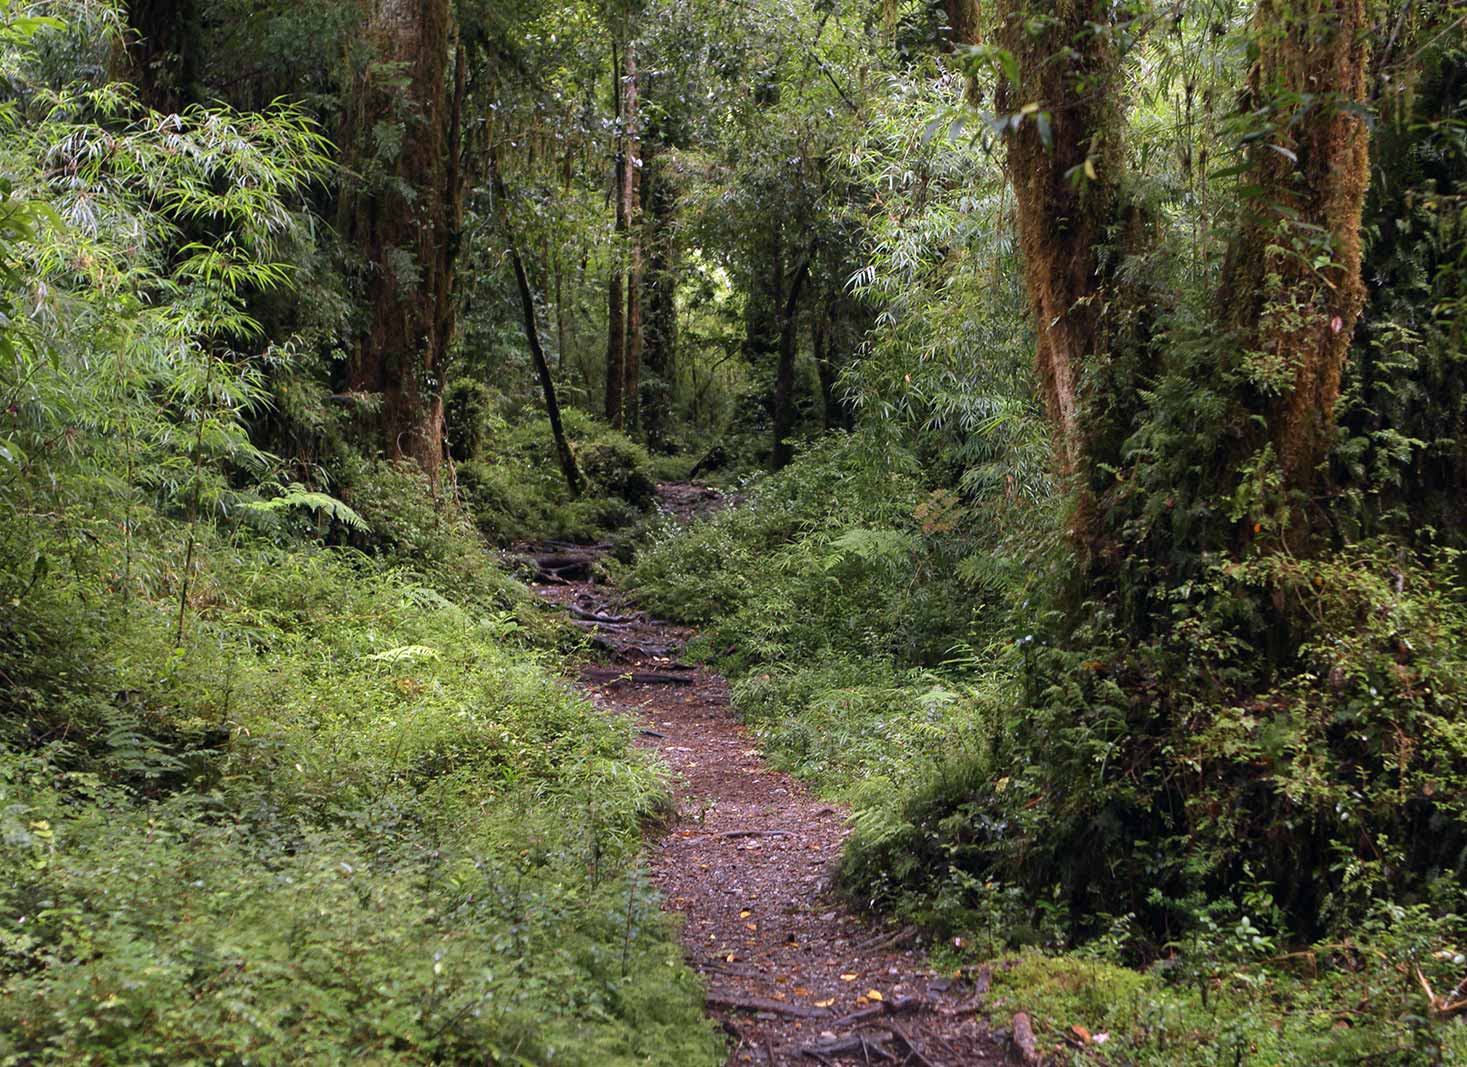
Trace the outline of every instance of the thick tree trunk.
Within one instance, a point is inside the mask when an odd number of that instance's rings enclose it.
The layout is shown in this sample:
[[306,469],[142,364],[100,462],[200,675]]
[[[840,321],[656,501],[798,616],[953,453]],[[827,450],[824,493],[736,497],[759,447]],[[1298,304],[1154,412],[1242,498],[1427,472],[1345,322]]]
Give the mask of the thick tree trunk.
[[[1081,394],[1087,363],[1107,358],[1103,267],[1098,252],[1115,228],[1122,207],[1118,190],[1122,165],[1119,57],[1106,36],[1116,9],[1108,0],[1082,0],[1061,6],[1062,15],[1047,3],[1042,12],[1027,0],[1010,0],[1002,6],[1001,41],[1018,61],[1021,84],[1003,80],[998,92],[1000,110],[1015,112],[1032,104],[1039,107],[1006,135],[1010,176],[1014,185],[1026,283],[1037,334],[1036,365],[1044,404],[1053,424],[1061,467],[1067,474],[1085,474],[1091,435]],[[1037,34],[1031,15],[1049,15]]]
[[1241,367],[1250,386],[1249,409],[1265,417],[1270,441],[1289,489],[1308,491],[1331,443],[1342,372],[1366,293],[1361,274],[1361,219],[1369,176],[1369,130],[1360,110],[1366,96],[1368,25],[1364,0],[1258,0],[1254,33],[1260,49],[1240,110],[1269,109],[1273,127],[1251,143],[1247,183],[1256,191],[1239,240],[1229,252],[1219,303],[1242,344]]
[[[977,0],[942,0],[947,22],[945,30],[948,48],[957,51],[979,43],[980,27]],[[966,79],[966,97],[970,106],[978,106],[981,101],[980,91],[976,78],[970,75]]]
[[392,181],[343,190],[340,232],[367,262],[361,302],[371,316],[365,333],[357,339],[349,366],[349,386],[353,391],[380,394],[383,449],[390,458],[409,457],[434,479],[443,458],[442,373],[455,326],[453,283],[462,207],[460,123],[464,89],[462,54],[458,56],[451,95],[449,85],[454,28],[449,0],[374,0],[367,25],[376,60],[352,91],[341,143],[349,166],[380,154],[375,128],[382,116],[401,113],[404,97],[409,105],[392,165]]
[[197,0],[128,0],[126,11],[128,26],[133,32],[125,47],[126,77],[136,83],[142,103],[159,111],[176,112],[198,100],[196,61],[201,53]]

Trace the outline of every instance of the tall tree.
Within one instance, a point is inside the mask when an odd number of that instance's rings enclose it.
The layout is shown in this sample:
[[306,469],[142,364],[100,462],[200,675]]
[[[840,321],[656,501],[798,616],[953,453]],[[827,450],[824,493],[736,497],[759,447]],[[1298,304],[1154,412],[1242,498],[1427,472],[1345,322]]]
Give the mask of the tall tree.
[[410,458],[434,477],[443,458],[442,374],[455,327],[454,276],[463,206],[463,184],[460,163],[466,72],[450,0],[370,0],[366,38],[373,52],[349,91],[349,106],[340,138],[348,169],[369,178],[344,190],[340,206],[340,231],[365,260],[362,296],[368,319],[351,352],[348,383],[353,391],[381,395],[380,432],[387,456]]
[[[1009,0],[1001,8],[999,39],[1010,60],[999,90],[1028,293],[1036,331],[1039,386],[1054,430],[1062,470],[1076,477],[1079,499],[1075,532],[1086,547],[1098,550],[1098,496],[1124,462],[1124,442],[1147,404],[1141,391],[1158,368],[1152,317],[1161,300],[1125,272],[1128,256],[1148,250],[1154,235],[1146,212],[1128,197],[1124,169],[1122,57],[1143,21],[1139,7],[1088,0],[1042,10],[1025,0]],[[1247,150],[1244,218],[1227,256],[1214,333],[1236,338],[1235,355],[1210,371],[1238,375],[1246,385],[1214,381],[1244,409],[1239,424],[1264,428],[1262,441],[1248,428],[1236,431],[1240,450],[1218,475],[1230,480],[1233,466],[1269,444],[1278,458],[1285,490],[1305,492],[1330,440],[1341,369],[1364,296],[1360,276],[1360,219],[1367,173],[1368,130],[1359,115],[1367,57],[1363,0],[1259,0],[1250,30],[1257,52],[1238,111]]]
[[650,445],[664,446],[671,417],[671,404],[676,367],[678,332],[677,303],[678,248],[675,233],[676,194],[670,154],[663,150],[654,134],[644,142],[640,195],[646,264],[640,288],[644,298],[642,362],[646,373],[639,384],[639,420]]
[[624,99],[624,137],[626,164],[623,169],[623,188],[620,193],[626,216],[626,326],[623,383],[624,425],[630,431],[640,430],[640,384],[644,342],[642,309],[643,267],[642,168],[640,133],[640,104],[635,42],[629,39],[626,50]]
[[612,192],[614,203],[614,236],[607,289],[607,307],[608,317],[605,396],[605,417],[616,429],[624,428],[626,419],[627,347],[627,244],[630,227],[630,200],[628,194],[631,180],[628,129],[628,92],[632,83],[624,74],[624,62],[629,62],[630,42],[613,42],[612,54],[613,110],[617,129],[615,141]]
[[1251,409],[1264,417],[1270,441],[1289,489],[1308,490],[1331,442],[1343,368],[1367,293],[1361,274],[1361,221],[1369,175],[1369,131],[1362,114],[1366,93],[1368,26],[1364,0],[1259,0],[1254,13],[1254,35],[1259,51],[1239,110],[1266,116],[1265,126],[1249,133],[1247,183],[1252,189],[1242,230],[1230,250],[1219,301],[1227,325],[1236,331]]
[[1025,280],[1037,336],[1036,364],[1042,397],[1055,432],[1060,465],[1069,474],[1081,474],[1095,456],[1093,422],[1087,422],[1082,387],[1100,376],[1086,374],[1087,366],[1112,357],[1106,290],[1118,257],[1101,258],[1101,248],[1110,241],[1125,207],[1122,197],[1121,52],[1115,40],[1122,9],[1106,0],[1078,0],[1053,11],[1053,5],[1011,0],[1000,7],[999,41],[1015,59],[1016,78],[1002,78],[997,96],[999,108],[1019,117],[1006,130],[1009,171],[1017,199],[1017,226],[1024,260]]

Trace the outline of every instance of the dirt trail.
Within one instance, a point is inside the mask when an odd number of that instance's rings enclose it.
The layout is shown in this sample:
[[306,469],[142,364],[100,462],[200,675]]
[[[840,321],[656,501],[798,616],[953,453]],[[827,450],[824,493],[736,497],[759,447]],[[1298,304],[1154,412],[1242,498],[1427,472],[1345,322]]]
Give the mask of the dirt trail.
[[[959,1067],[1003,1063],[1002,1048],[976,1014],[986,981],[937,976],[907,944],[908,932],[877,928],[844,907],[830,892],[830,871],[846,834],[846,812],[820,799],[799,781],[766,766],[728,702],[728,685],[720,676],[677,660],[692,630],[647,618],[629,607],[616,590],[592,581],[594,559],[608,547],[552,545],[531,552],[543,564],[536,591],[588,630],[605,663],[583,669],[580,684],[597,706],[635,718],[643,727],[642,738],[676,774],[676,819],[649,847],[650,867],[668,908],[685,916],[683,939],[690,962],[707,980],[709,1010],[731,1037],[729,1064],[908,1064],[914,1067]],[[700,486],[668,485],[659,490],[663,508],[685,520],[723,504],[721,496]]]

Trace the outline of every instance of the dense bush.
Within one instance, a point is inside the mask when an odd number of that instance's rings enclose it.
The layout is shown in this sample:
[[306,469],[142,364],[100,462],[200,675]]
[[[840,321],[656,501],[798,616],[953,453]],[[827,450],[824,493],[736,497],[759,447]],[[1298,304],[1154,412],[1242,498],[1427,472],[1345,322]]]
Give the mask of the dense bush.
[[682,533],[670,525],[645,546],[629,576],[639,598],[653,610],[669,617],[707,624],[702,645],[716,655],[730,654],[744,665],[816,658],[825,653],[875,657],[903,667],[939,664],[955,642],[965,636],[976,605],[972,587],[929,580],[935,574],[950,573],[959,560],[961,509],[950,494],[927,492],[916,457],[902,450],[874,451],[867,439],[837,435],[823,441],[787,470],[758,484],[744,503]]
[[564,411],[566,432],[587,484],[580,498],[572,498],[555,461],[555,447],[548,420],[536,417],[512,423],[493,415],[482,420],[483,437],[476,455],[457,467],[458,486],[465,506],[482,534],[493,543],[504,544],[523,539],[552,538],[593,542],[606,532],[630,525],[654,504],[658,474],[647,451],[627,437],[582,412],[570,408]]

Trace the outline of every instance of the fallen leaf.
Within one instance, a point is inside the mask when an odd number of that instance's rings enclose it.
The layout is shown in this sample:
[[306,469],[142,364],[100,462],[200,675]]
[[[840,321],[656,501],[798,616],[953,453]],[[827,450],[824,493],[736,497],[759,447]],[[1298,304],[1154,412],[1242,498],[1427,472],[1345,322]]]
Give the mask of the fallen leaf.
[[1082,1043],[1089,1044],[1092,1040],[1092,1034],[1087,1028],[1080,1024],[1076,1024],[1071,1027],[1072,1033],[1081,1040]]
[[884,999],[880,991],[875,989],[871,989],[866,992],[865,996],[871,1001],[880,1002]]
[[852,982],[858,979],[859,974],[853,973],[843,973],[839,976],[841,981],[848,982]]
[[814,1001],[816,1007],[824,1008],[829,1007],[835,1003],[834,998]]
[[796,986],[793,991],[796,996],[809,996],[811,991],[807,988],[802,986]]
[[746,919],[751,916],[752,912],[748,910],[743,910],[739,913],[741,919]]

